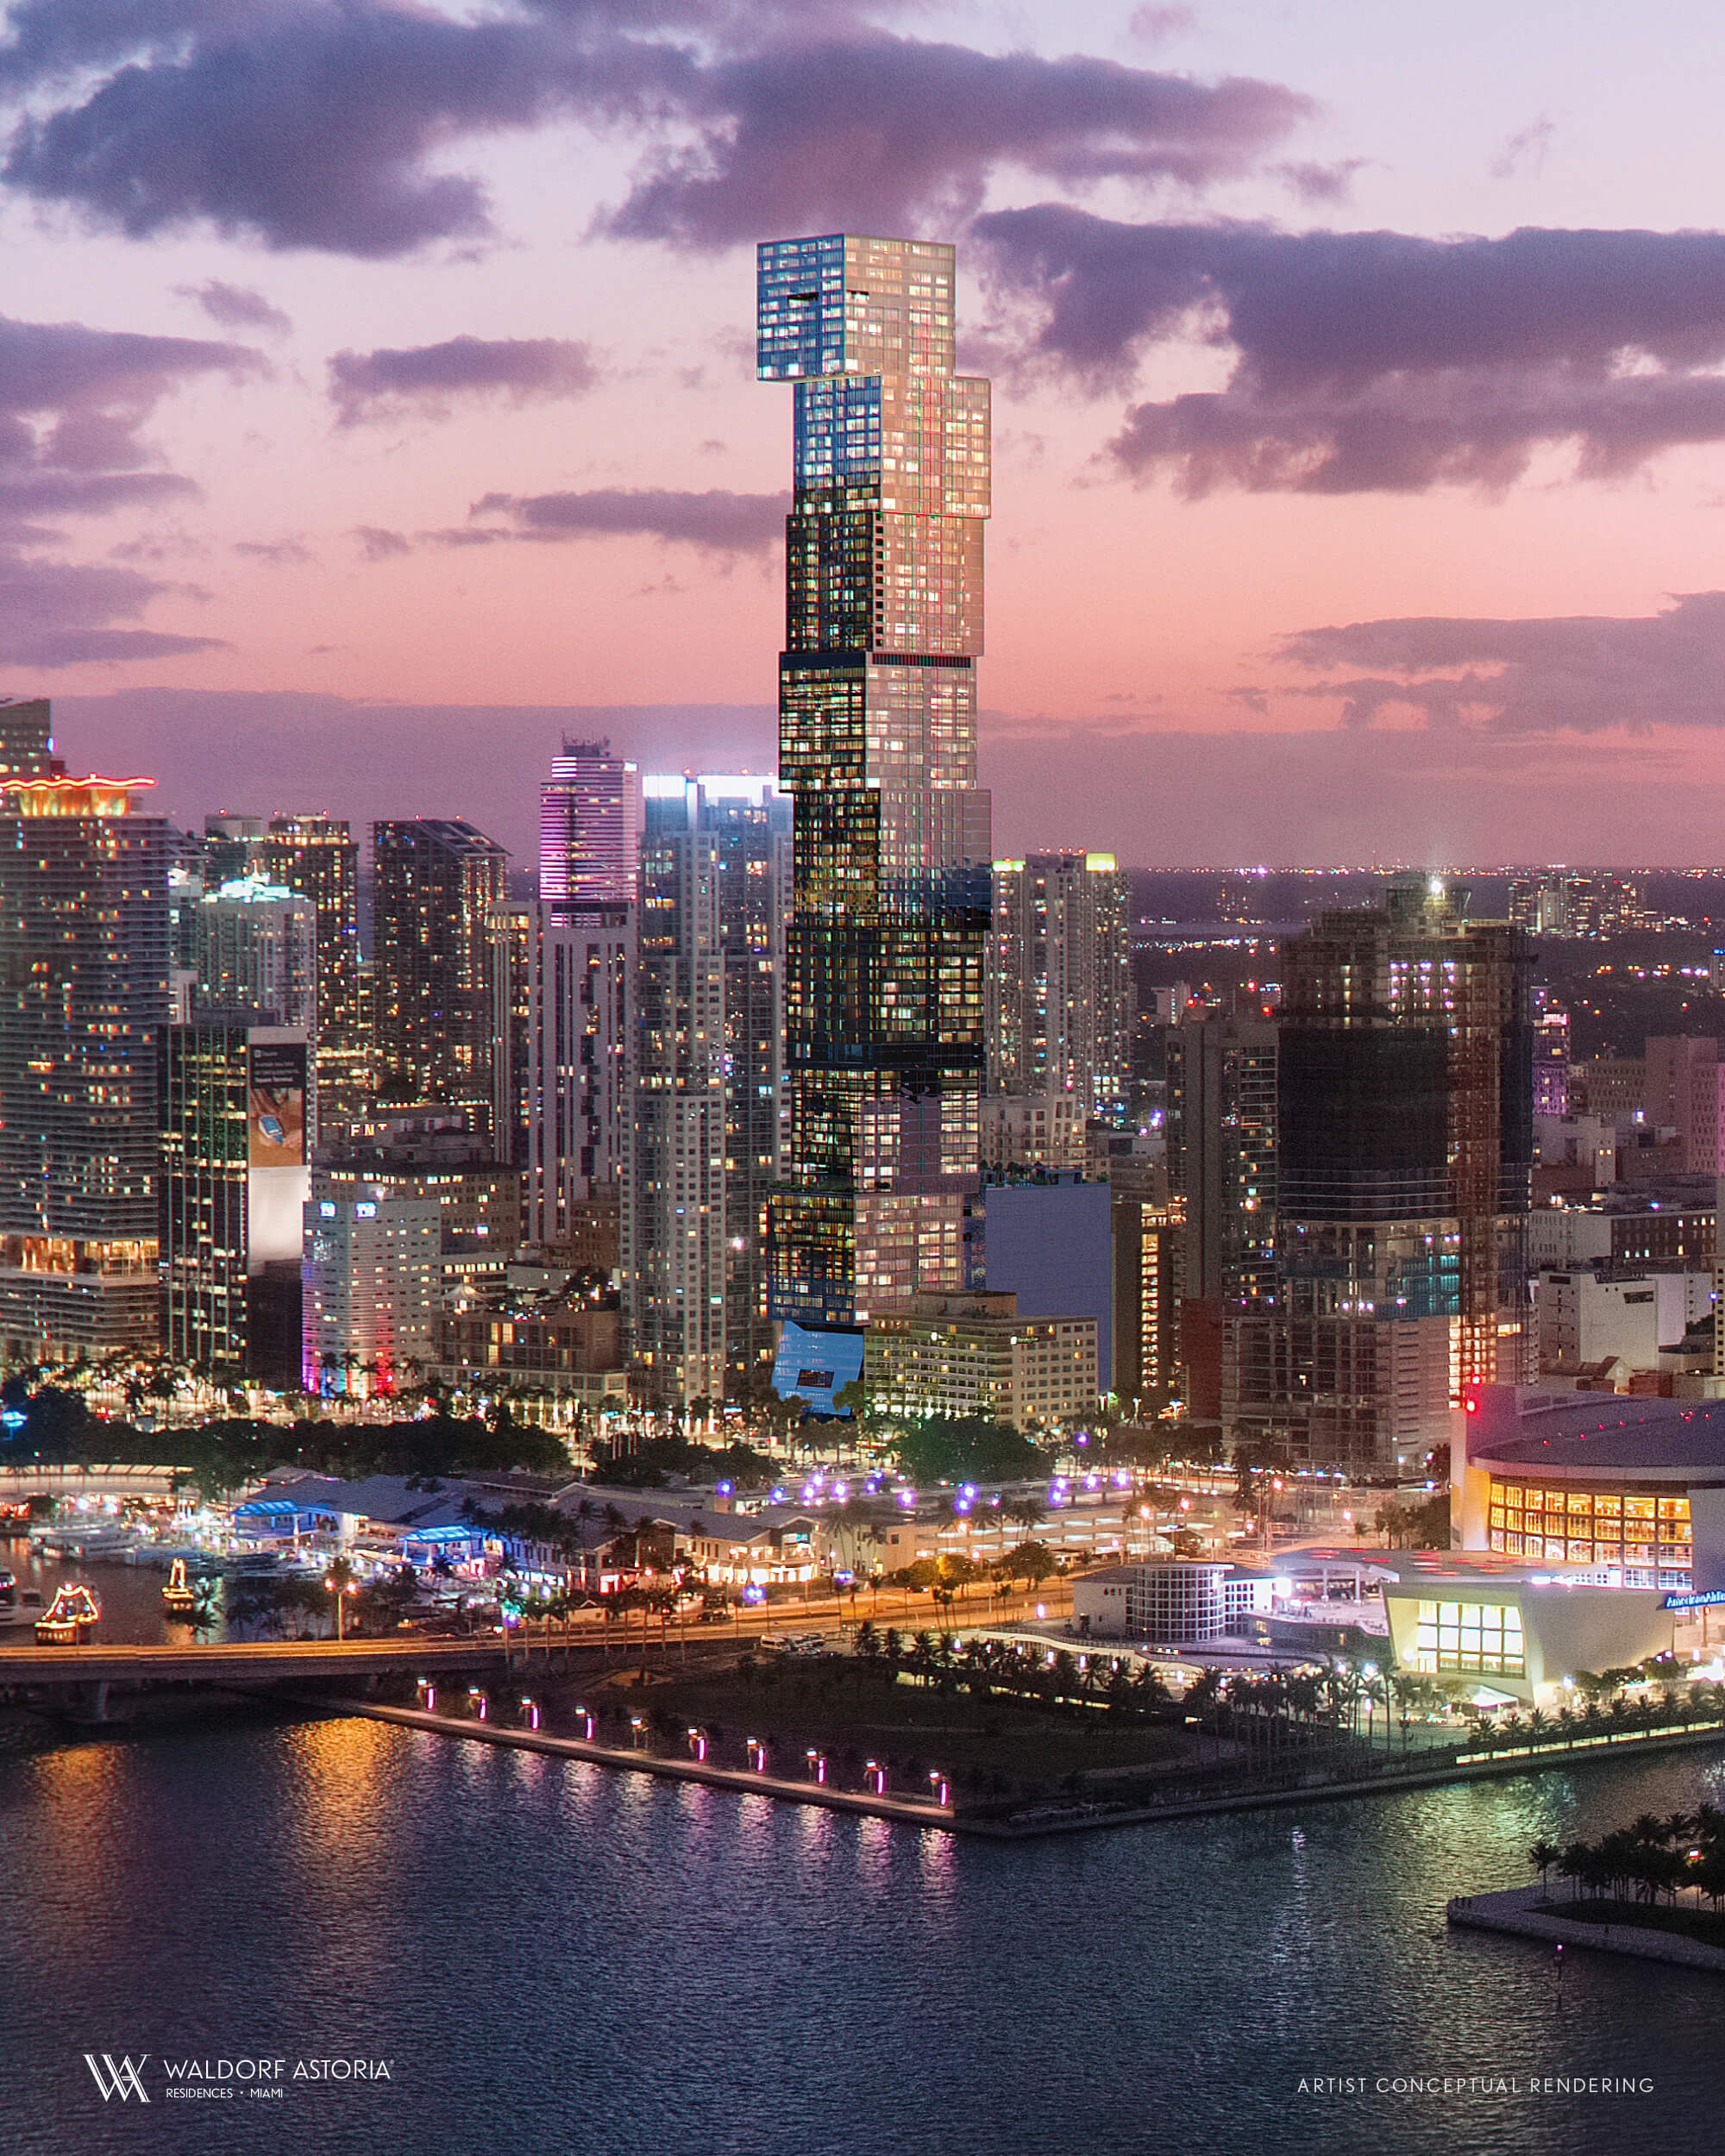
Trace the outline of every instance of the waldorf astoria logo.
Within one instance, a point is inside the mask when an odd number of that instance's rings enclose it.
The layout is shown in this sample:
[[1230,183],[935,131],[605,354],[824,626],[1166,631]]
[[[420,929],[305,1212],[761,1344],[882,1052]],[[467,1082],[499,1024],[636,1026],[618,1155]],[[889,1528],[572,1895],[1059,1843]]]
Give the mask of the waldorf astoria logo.
[[122,2055],[117,2062],[110,2054],[84,2054],[85,2060],[105,2103],[116,2096],[123,2103],[135,2096],[143,2104],[150,2101],[141,2078],[141,2069],[148,2054],[141,2054],[135,2064],[130,2055]]
[[[285,2058],[237,2055],[160,2059],[159,2098],[190,2100],[279,2099],[291,2084],[300,2083],[378,2083],[395,2080],[393,2060],[350,2056]],[[82,2055],[105,2104],[110,2101],[152,2103],[142,2072],[150,2054],[85,2054]]]

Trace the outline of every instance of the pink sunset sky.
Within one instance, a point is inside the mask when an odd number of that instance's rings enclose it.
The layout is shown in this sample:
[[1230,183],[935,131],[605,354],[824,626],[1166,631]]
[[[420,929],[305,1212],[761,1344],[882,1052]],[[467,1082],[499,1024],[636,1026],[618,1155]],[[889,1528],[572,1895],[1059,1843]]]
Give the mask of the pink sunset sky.
[[160,805],[187,824],[213,808],[467,815],[529,859],[538,778],[561,732],[605,732],[646,768],[771,767],[791,400],[753,377],[754,240],[843,229],[950,236],[960,243],[963,365],[994,376],[995,462],[981,756],[1000,849],[1085,844],[1133,862],[1716,862],[1725,858],[1725,268],[1716,108],[1725,18],[1699,0],[1630,14],[1593,0],[1463,1],[1438,16],[1358,0],[1195,6],[874,6],[821,0],[16,0],[1,9],[0,694],[52,694],[72,762],[157,771]]

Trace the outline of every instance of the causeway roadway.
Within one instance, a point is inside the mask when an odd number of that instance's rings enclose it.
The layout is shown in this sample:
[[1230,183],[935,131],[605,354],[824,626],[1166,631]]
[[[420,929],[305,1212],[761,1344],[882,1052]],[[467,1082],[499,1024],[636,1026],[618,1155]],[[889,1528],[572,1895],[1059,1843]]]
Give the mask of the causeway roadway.
[[[204,1645],[145,1645],[94,1643],[83,1645],[9,1645],[0,1633],[0,1685],[201,1682],[232,1685],[352,1676],[368,1677],[409,1670],[416,1673],[506,1666],[505,1644],[499,1637],[459,1639],[365,1639],[347,1641],[210,1643]],[[511,1655],[520,1653],[518,1643],[511,1641]]]

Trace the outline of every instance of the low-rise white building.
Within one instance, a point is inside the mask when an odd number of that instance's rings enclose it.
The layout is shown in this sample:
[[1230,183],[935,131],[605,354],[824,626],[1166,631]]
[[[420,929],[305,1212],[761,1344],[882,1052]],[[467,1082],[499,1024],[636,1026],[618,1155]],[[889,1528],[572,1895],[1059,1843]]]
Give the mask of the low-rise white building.
[[1247,1571],[1228,1564],[1176,1560],[1167,1563],[1120,1564],[1080,1576],[1073,1581],[1073,1625],[1082,1636],[1139,1639],[1170,1645],[1197,1645],[1245,1633],[1254,1615],[1270,1612],[1272,1583],[1268,1575]]

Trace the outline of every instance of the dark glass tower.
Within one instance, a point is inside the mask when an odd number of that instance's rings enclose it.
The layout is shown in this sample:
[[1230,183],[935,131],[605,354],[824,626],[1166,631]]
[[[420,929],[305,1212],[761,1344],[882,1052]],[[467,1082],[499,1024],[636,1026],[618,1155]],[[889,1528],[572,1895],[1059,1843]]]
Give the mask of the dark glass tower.
[[470,1129],[487,1140],[492,1137],[494,1036],[492,943],[493,916],[505,901],[505,850],[461,819],[418,819],[374,823],[375,1062],[381,1100],[436,1101],[467,1110]]
[[1283,990],[1276,1071],[1276,1306],[1260,1321],[1245,1307],[1238,1340],[1239,1427],[1256,1426],[1298,1464],[1344,1467],[1361,1474],[1418,1473],[1427,1451],[1448,1438],[1450,1407],[1472,1382],[1518,1382],[1527,1365],[1525,1244],[1530,1188],[1532,1046],[1527,935],[1505,922],[1468,918],[1465,892],[1421,879],[1392,884],[1380,907],[1326,913],[1281,950]]
[[805,1326],[855,1326],[925,1290],[964,1287],[966,1200],[977,1186],[978,1110],[985,1061],[982,969],[990,904],[989,797],[975,787],[975,658],[982,649],[982,543],[990,486],[989,384],[954,373],[954,250],[949,243],[831,235],[763,244],[759,252],[759,374],[794,384],[794,500],[787,527],[787,634],[780,668],[780,780],[794,801],[787,1043],[791,1117],[788,1186],[771,1206],[771,1314]]

